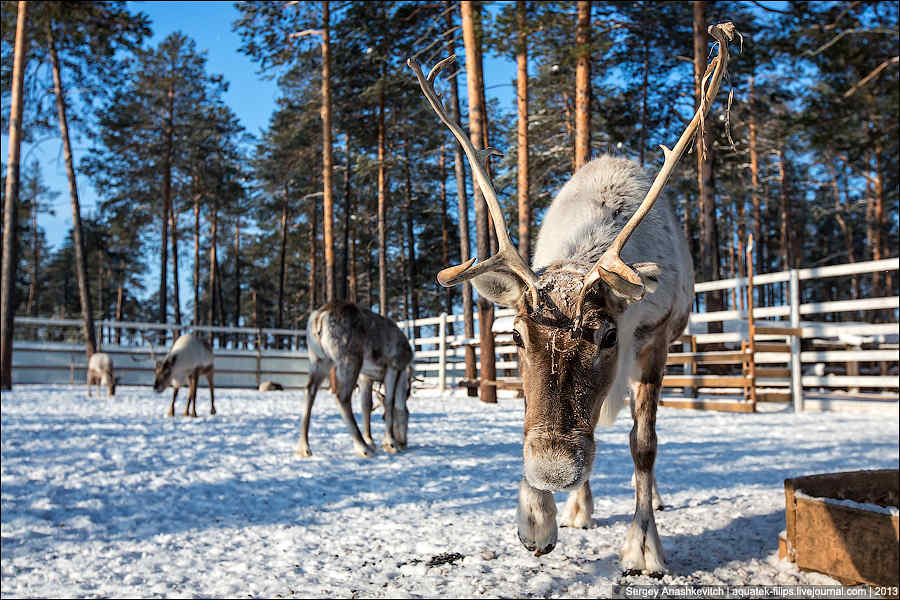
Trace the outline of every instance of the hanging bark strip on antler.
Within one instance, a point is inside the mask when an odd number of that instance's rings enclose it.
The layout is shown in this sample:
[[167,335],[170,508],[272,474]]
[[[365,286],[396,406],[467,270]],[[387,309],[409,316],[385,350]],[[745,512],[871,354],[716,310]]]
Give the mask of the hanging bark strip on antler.
[[645,291],[644,285],[637,273],[620,259],[621,250],[633,232],[653,206],[658,196],[708,111],[718,91],[726,70],[729,57],[728,44],[736,35],[740,36],[731,22],[708,27],[708,33],[717,40],[719,50],[718,54],[709,65],[701,84],[701,89],[706,91],[701,97],[701,104],[691,121],[672,150],[661,144],[665,161],[641,205],[599,260],[584,277],[582,289],[577,303],[575,322],[577,328],[580,323],[582,309],[585,295],[598,280],[602,280],[613,290],[629,302],[641,300]]
[[439,272],[437,276],[438,282],[446,288],[490,271],[510,272],[518,276],[526,285],[531,295],[532,306],[538,306],[538,284],[536,275],[523,259],[509,238],[508,229],[494,189],[487,174],[485,166],[488,156],[492,154],[502,155],[494,147],[477,151],[458,124],[451,119],[433,85],[435,77],[446,66],[455,60],[455,55],[444,59],[435,65],[426,78],[415,58],[409,58],[406,63],[415,73],[423,92],[433,109],[441,120],[450,130],[459,142],[466,155],[475,178],[483,194],[491,216],[497,236],[499,249],[497,253],[482,262],[475,264],[476,259],[472,258],[462,264],[446,268]]

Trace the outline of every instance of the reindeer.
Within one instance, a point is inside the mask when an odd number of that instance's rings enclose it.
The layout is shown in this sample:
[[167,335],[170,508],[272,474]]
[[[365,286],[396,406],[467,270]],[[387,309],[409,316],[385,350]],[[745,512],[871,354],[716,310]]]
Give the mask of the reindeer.
[[92,384],[99,384],[107,387],[107,394],[114,397],[117,384],[119,380],[114,373],[114,367],[112,359],[105,353],[98,352],[91,355],[88,365],[87,374],[88,396],[92,397]]
[[[332,301],[310,314],[307,325],[307,341],[310,371],[301,437],[295,451],[298,456],[305,457],[311,456],[308,440],[310,417],[318,388],[334,366],[333,388],[343,418],[352,437],[356,453],[363,457],[371,457],[375,452],[371,429],[372,395],[373,381],[382,381],[385,387],[384,402],[385,433],[382,446],[387,451],[393,453],[406,448],[408,419],[407,401],[410,393],[410,366],[412,355],[408,339],[394,322],[371,311],[346,302]],[[358,378],[364,423],[364,436],[360,432],[351,409],[351,395]]]
[[209,385],[211,407],[209,415],[216,415],[214,400],[214,356],[209,346],[198,337],[192,334],[186,334],[179,337],[173,344],[163,361],[155,361],[155,374],[154,391],[161,393],[169,384],[173,386],[173,397],[166,416],[174,416],[175,402],[180,386],[189,386],[189,396],[183,416],[197,417],[196,406],[197,385],[200,375],[205,375]]
[[620,556],[624,571],[662,574],[666,566],[653,511],[655,481],[653,471],[657,447],[655,422],[668,345],[682,333],[688,321],[693,295],[693,269],[688,247],[668,201],[656,199],[718,91],[728,59],[727,40],[733,39],[734,27],[729,23],[711,27],[708,32],[718,41],[719,51],[703,80],[704,101],[672,151],[664,147],[665,163],[652,184],[642,168],[631,160],[604,156],[586,164],[564,185],[549,208],[539,232],[532,267],[523,260],[509,238],[505,220],[484,165],[492,149],[476,150],[458,125],[451,120],[433,85],[434,78],[454,57],[443,60],[425,77],[415,59],[408,60],[430,105],[462,145],[492,217],[499,244],[498,253],[475,265],[475,259],[441,270],[436,279],[448,287],[470,279],[480,294],[499,305],[516,309],[513,332],[525,393],[524,476],[520,483],[517,516],[518,536],[525,548],[539,556],[553,550],[557,541],[556,507],[552,491],[570,491],[561,520],[562,526],[590,527],[594,501],[589,482],[595,454],[594,429],[598,423],[611,424],[631,393],[633,425],[629,439],[634,466],[636,510]]

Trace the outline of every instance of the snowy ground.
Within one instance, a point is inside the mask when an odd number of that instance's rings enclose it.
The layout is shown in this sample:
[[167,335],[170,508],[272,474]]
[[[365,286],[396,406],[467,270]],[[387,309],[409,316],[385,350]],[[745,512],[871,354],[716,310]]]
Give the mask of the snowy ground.
[[[206,389],[199,391],[198,419],[163,417],[169,399],[146,388],[120,388],[116,400],[88,400],[82,386],[21,386],[2,396],[2,596],[7,597],[290,596],[431,597],[606,596],[612,582],[651,583],[647,577],[621,575],[616,558],[633,510],[627,410],[612,429],[597,430],[598,450],[592,481],[595,500],[594,527],[588,530],[562,529],[556,551],[536,559],[517,540],[514,519],[517,485],[521,472],[521,400],[507,399],[489,407],[467,398],[419,391],[411,401],[408,452],[358,459],[332,399],[323,393],[316,405],[310,436],[313,458],[294,457],[302,392],[269,393],[223,390],[217,392],[218,415],[210,418]],[[745,415],[662,409],[660,413],[657,478],[667,506],[656,518],[671,571],[664,583],[778,584],[832,582],[824,576],[804,573],[777,559],[777,535],[784,527],[783,478],[815,473],[898,466],[898,419],[896,415],[795,414],[787,412]],[[463,559],[429,568],[428,561],[443,553],[460,553]],[[379,417],[372,426],[378,440],[384,427]]]

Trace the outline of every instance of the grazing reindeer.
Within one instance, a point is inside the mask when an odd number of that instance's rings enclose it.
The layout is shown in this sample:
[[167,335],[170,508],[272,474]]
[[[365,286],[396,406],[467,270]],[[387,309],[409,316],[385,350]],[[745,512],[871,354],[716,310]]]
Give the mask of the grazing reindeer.
[[[364,458],[374,455],[374,444],[371,432],[372,392],[373,381],[383,381],[385,386],[384,403],[385,434],[381,447],[393,453],[406,447],[408,418],[407,402],[410,390],[409,366],[412,359],[412,352],[407,338],[394,322],[371,311],[346,302],[333,301],[310,314],[307,325],[307,341],[310,371],[301,437],[295,452],[298,456],[311,457],[308,441],[308,434],[311,411],[319,385],[334,366],[336,386],[334,390],[343,418],[353,438],[355,451]],[[364,425],[364,437],[360,432],[351,409],[351,395],[359,377]]]
[[175,402],[180,386],[189,386],[189,396],[183,416],[197,417],[196,408],[196,399],[198,382],[200,375],[205,375],[209,385],[211,407],[209,415],[216,415],[214,400],[214,357],[210,348],[198,337],[192,334],[186,334],[179,337],[173,344],[163,361],[155,361],[155,375],[154,390],[160,394],[170,383],[174,388],[171,404],[166,416],[174,416]]
[[483,164],[493,149],[476,150],[457,124],[451,121],[433,86],[434,77],[453,57],[436,64],[426,79],[416,61],[409,60],[427,100],[463,147],[492,216],[500,251],[477,265],[474,259],[441,271],[436,278],[447,287],[471,279],[480,294],[498,304],[517,309],[513,331],[525,393],[524,476],[519,486],[518,535],[525,548],[539,555],[551,552],[557,541],[556,507],[552,491],[570,490],[561,524],[588,528],[594,503],[589,482],[595,454],[594,429],[598,423],[611,424],[631,391],[633,421],[630,443],[635,470],[636,511],[620,557],[626,572],[662,573],[667,570],[653,514],[654,464],[657,447],[655,418],[669,343],[679,336],[687,323],[693,297],[693,273],[690,253],[668,201],[654,202],[717,93],[728,59],[727,41],[735,34],[730,23],[709,28],[720,48],[703,81],[704,101],[673,151],[663,147],[666,161],[652,185],[643,170],[632,160],[603,156],[579,169],[550,205],[538,236],[532,268],[523,261],[510,240],[502,212]]
[[119,380],[114,373],[114,367],[112,359],[105,353],[98,352],[91,355],[88,365],[87,374],[88,395],[92,397],[92,384],[99,384],[107,387],[107,392],[109,396],[115,396],[116,385]]

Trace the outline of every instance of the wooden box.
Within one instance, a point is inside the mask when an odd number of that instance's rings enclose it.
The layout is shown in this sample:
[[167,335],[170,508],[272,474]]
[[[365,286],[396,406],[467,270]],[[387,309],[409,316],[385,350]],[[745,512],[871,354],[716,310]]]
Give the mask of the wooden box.
[[897,508],[900,489],[900,470],[873,470],[814,475],[785,480],[786,518],[787,525],[786,538],[779,541],[780,554],[795,562],[800,569],[824,573],[848,585],[862,583],[885,586],[898,586],[898,551],[899,545]]

